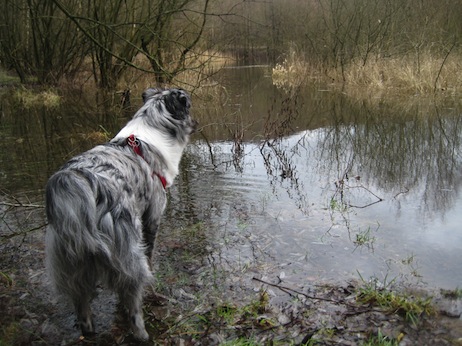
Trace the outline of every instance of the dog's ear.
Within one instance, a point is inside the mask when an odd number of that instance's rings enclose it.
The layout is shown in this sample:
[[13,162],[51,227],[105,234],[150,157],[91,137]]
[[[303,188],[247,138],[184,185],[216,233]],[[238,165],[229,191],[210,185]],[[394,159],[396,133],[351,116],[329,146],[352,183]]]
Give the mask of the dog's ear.
[[147,100],[157,94],[161,92],[161,90],[156,88],[150,88],[146,90],[142,93],[143,104],[144,102],[145,104]]
[[182,119],[186,117],[189,113],[189,109],[191,106],[190,98],[187,92],[183,90],[179,89],[171,89],[169,94],[165,96],[165,105],[167,109],[174,118],[178,119]]

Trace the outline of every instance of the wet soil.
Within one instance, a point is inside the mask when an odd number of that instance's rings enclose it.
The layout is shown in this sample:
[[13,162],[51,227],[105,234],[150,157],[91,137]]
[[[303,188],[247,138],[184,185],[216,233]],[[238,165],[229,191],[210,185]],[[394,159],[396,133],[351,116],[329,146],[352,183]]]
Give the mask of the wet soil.
[[[400,345],[462,345],[462,300],[447,293],[422,291],[406,291],[406,297],[431,295],[434,312],[427,314],[423,313],[413,322],[408,320],[400,310],[391,311],[371,301],[364,303],[359,300],[359,290],[365,283],[353,282],[335,284],[306,282],[306,285],[286,282],[281,278],[266,278],[253,271],[232,274],[215,270],[213,278],[204,264],[184,255],[194,243],[160,239],[157,251],[157,279],[155,284],[147,289],[144,308],[146,325],[151,337],[149,344],[162,345],[218,345],[222,344],[243,345],[361,345],[379,335]],[[16,235],[2,233],[0,259],[1,266],[0,287],[0,345],[134,345],[139,344],[130,334],[122,314],[118,312],[114,296],[101,288],[93,303],[93,311],[97,325],[98,334],[89,338],[82,338],[75,326],[75,318],[71,307],[53,295],[47,282],[44,270],[43,227]],[[217,263],[209,263],[209,267],[217,267]]]

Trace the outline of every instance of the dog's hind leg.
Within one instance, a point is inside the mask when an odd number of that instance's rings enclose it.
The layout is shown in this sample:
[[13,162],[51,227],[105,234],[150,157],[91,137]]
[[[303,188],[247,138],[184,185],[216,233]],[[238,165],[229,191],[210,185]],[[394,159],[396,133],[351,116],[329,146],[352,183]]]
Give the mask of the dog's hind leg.
[[93,321],[93,316],[90,304],[95,292],[96,286],[96,277],[97,273],[95,269],[96,264],[90,259],[84,264],[82,264],[82,268],[76,269],[75,273],[76,274],[69,278],[68,283],[73,289],[71,295],[77,317],[77,322],[83,335],[88,336],[95,333],[95,329]]
[[74,305],[77,316],[77,321],[83,335],[88,336],[94,334],[95,332],[90,303],[90,295],[80,295],[78,298],[74,297]]
[[86,256],[88,257],[86,262],[80,262],[78,266],[69,266],[69,271],[75,275],[68,276],[67,284],[70,289],[68,292],[72,299],[77,317],[77,322],[84,336],[90,336],[95,333],[95,330],[91,308],[91,301],[95,295],[96,285],[98,273],[96,269],[97,265],[92,256]]
[[149,268],[151,271],[153,270],[152,265],[152,258],[154,245],[157,231],[157,227],[156,225],[154,229],[144,229],[143,232],[145,243],[145,254],[148,262]]
[[142,307],[143,289],[143,285],[135,285],[130,288],[126,288],[124,291],[119,293],[119,297],[120,301],[124,304],[128,311],[128,317],[131,329],[136,339],[143,341],[146,341],[150,338],[145,328]]
[[153,250],[155,242],[157,232],[159,228],[160,220],[160,216],[154,214],[152,210],[152,205],[144,214],[142,219],[143,221],[143,239],[145,247],[145,251],[144,251],[148,261],[149,267],[151,271],[153,270],[152,265],[152,260]]

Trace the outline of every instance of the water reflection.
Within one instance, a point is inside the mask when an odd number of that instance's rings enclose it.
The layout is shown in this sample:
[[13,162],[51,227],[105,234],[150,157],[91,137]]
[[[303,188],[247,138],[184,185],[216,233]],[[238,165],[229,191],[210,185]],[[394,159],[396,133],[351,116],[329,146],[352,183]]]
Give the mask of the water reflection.
[[[222,77],[226,84],[226,95],[216,104],[195,99],[194,115],[204,128],[191,145],[182,162],[181,173],[172,189],[164,223],[160,249],[165,266],[169,257],[176,258],[178,251],[189,251],[189,268],[177,269],[200,274],[204,281],[209,268],[220,266],[224,270],[250,278],[254,275],[283,278],[296,282],[324,279],[339,280],[358,276],[357,270],[365,277],[403,274],[436,286],[451,288],[462,285],[462,274],[459,267],[462,262],[462,232],[460,228],[461,138],[460,106],[453,102],[428,106],[418,102],[390,105],[373,100],[353,101],[345,95],[315,88],[299,89],[288,94],[272,85],[267,68],[223,70]],[[52,111],[43,108],[23,109],[10,97],[2,97],[0,185],[9,193],[26,195],[35,202],[42,202],[43,187],[49,175],[69,157],[100,142],[102,128],[113,134],[126,120],[126,114],[99,101],[80,98],[78,102],[67,103]]]
[[18,98],[14,89],[2,94],[0,99],[1,103],[2,115],[0,119],[0,160],[1,164],[0,185],[5,189],[14,193],[21,191],[28,191],[34,194],[41,190],[49,176],[64,162],[72,156],[105,140],[103,132],[115,133],[126,120],[118,118],[125,114],[116,108],[118,103],[110,98],[105,94],[78,95],[74,94],[64,96],[65,101],[56,108],[47,108],[42,105],[30,108],[23,105]]
[[[206,204],[220,204],[220,210],[243,210],[252,223],[236,220],[236,215],[231,212],[220,214],[219,224],[239,233],[244,223],[248,248],[260,247],[276,272],[281,264],[291,262],[297,281],[307,277],[336,279],[357,276],[357,269],[366,277],[373,275],[392,276],[400,273],[436,286],[456,287],[462,285],[462,275],[458,267],[462,260],[462,232],[457,227],[461,220],[457,211],[461,207],[460,190],[461,159],[459,154],[461,142],[460,107],[452,102],[431,105],[415,102],[393,105],[376,102],[353,102],[344,95],[324,92],[314,89],[286,95],[272,88],[266,103],[266,113],[236,119],[250,140],[239,143],[239,151],[235,151],[236,141],[220,142],[208,145],[198,142],[190,154],[201,159],[202,169],[208,169],[207,177],[217,181],[198,191],[195,199]],[[257,106],[250,104],[240,104],[240,111]],[[209,130],[210,137],[220,137],[219,133]],[[252,235],[259,239],[256,243],[250,240]]]
[[[276,275],[282,262],[294,273],[292,280],[304,280],[308,277],[335,280],[347,277],[357,277],[357,269],[365,277],[376,275],[398,275],[403,273],[436,286],[457,287],[462,281],[459,265],[461,260],[462,232],[453,227],[461,221],[457,211],[461,204],[459,197],[461,159],[453,155],[458,149],[461,132],[453,129],[458,125],[458,118],[450,116],[415,121],[415,126],[399,126],[388,118],[388,122],[371,125],[375,120],[371,119],[359,124],[341,125],[302,132],[270,142],[246,143],[238,167],[230,165],[232,155],[232,142],[215,143],[213,147],[215,168],[207,164],[211,160],[204,144],[196,143],[191,152],[192,157],[201,157],[202,168],[197,166],[197,177],[193,179],[198,187],[188,192],[198,206],[213,207],[214,233],[223,236],[223,227],[235,235],[241,234],[238,253],[233,249],[219,249],[226,257],[253,258],[241,245],[246,244],[248,251],[258,248],[261,255],[254,259],[256,268],[266,262],[268,275]],[[386,133],[398,127],[407,144],[396,143],[394,135],[382,143]],[[388,151],[395,153],[396,161],[390,162],[393,156],[380,154]],[[435,138],[435,133],[444,133],[445,139]],[[449,132],[455,135],[450,139],[446,137]],[[369,237],[361,243],[358,239]],[[225,164],[220,171],[220,163]]]

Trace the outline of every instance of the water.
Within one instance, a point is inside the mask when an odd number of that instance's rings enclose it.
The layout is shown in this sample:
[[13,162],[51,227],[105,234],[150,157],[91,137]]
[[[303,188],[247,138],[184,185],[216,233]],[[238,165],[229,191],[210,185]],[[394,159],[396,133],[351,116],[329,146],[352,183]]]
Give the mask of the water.
[[[178,271],[194,275],[194,280],[223,280],[230,286],[249,285],[252,277],[264,278],[272,282],[299,284],[376,277],[383,281],[395,278],[432,287],[452,289],[462,286],[461,178],[461,106],[450,100],[434,103],[415,98],[397,101],[389,104],[369,96],[359,101],[321,87],[285,91],[273,87],[268,67],[223,70],[220,77],[225,85],[217,102],[195,99],[192,112],[202,125],[202,133],[196,135],[182,160],[180,176],[170,191],[170,198],[158,244],[159,275],[165,282],[180,281]],[[24,203],[43,204],[43,188],[47,179],[65,160],[103,140],[102,129],[114,134],[127,120],[126,114],[107,106],[107,97],[97,96],[90,100],[81,95],[53,110],[40,107],[25,109],[8,93],[2,96],[0,182],[4,200],[11,201],[11,195]],[[19,220],[22,230],[43,224],[43,214],[39,210],[33,217]],[[0,226],[0,235],[15,233],[14,220],[9,209]],[[169,273],[169,266],[176,268],[175,274]]]

